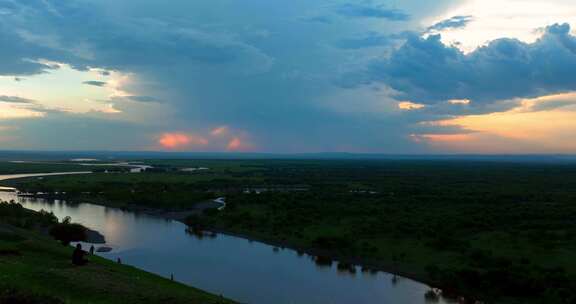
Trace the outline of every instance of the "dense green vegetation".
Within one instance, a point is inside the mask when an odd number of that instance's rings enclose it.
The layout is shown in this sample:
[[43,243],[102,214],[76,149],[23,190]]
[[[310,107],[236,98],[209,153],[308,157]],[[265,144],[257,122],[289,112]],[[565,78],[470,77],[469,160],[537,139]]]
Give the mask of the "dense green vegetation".
[[[160,160],[151,160],[144,163],[155,167],[144,174],[118,173],[99,173],[83,176],[63,176],[39,179],[35,178],[7,181],[2,184],[14,186],[24,192],[33,193],[58,193],[58,197],[67,199],[97,202],[105,202],[109,205],[117,207],[143,206],[170,209],[188,209],[196,203],[212,199],[219,193],[238,190],[244,185],[259,184],[264,181],[262,176],[263,166],[256,161],[233,161],[229,162],[221,161]],[[182,168],[210,168],[193,172],[180,171]],[[93,168],[102,171],[102,167]],[[57,171],[58,165],[53,165]]]
[[56,178],[46,178],[40,179],[34,178],[11,181],[5,183],[16,187],[22,191],[30,193],[58,193],[58,197],[67,199],[97,202],[105,202],[109,205],[119,207],[138,206],[171,209],[183,209],[188,208],[199,202],[205,201],[214,198],[214,194],[208,191],[206,186],[202,188],[196,185],[211,181],[213,177],[200,175],[194,175],[182,173],[149,173],[143,174],[117,173],[111,174],[99,173],[83,176],[63,176]]
[[[17,182],[16,186],[28,190],[83,192],[97,193],[113,203],[123,201],[161,208],[189,207],[202,198],[226,194],[228,206],[222,213],[211,210],[189,219],[189,224],[195,227],[228,231],[318,254],[318,263],[332,263],[333,258],[339,260],[343,270],[351,263],[361,263],[369,267],[385,269],[414,277],[441,287],[448,293],[465,295],[491,303],[573,303],[576,299],[576,221],[572,218],[576,212],[576,166],[567,164],[517,163],[478,161],[360,161],[272,160],[250,161],[229,161],[157,160],[149,162],[165,170],[159,173],[127,174],[55,177]],[[192,173],[177,172],[177,168],[205,166],[212,170]],[[260,193],[244,193],[246,189]],[[116,197],[110,193],[124,193]]]
[[59,243],[38,232],[54,225],[57,219],[50,213],[37,213],[27,210],[16,204],[0,203],[0,303],[50,304],[55,303],[212,303],[231,303],[223,299],[127,266],[122,266],[95,256],[91,256],[89,265],[80,267],[73,266],[70,261],[72,248]]
[[101,170],[110,169],[117,170],[122,169],[117,167],[97,166],[87,166],[71,163],[39,162],[24,163],[14,162],[0,162],[0,174],[16,174],[39,173],[64,172],[75,172],[86,171]]
[[572,219],[576,211],[576,167],[559,165],[441,162],[350,162],[327,165],[317,164],[279,165],[267,172],[269,183],[304,183],[312,186],[309,192],[228,194],[228,208],[221,214],[189,219],[190,224],[221,229],[311,251],[327,257],[334,257],[346,261],[358,262],[407,274],[441,286],[449,293],[466,295],[492,303],[571,303],[575,301],[576,275],[576,222]]

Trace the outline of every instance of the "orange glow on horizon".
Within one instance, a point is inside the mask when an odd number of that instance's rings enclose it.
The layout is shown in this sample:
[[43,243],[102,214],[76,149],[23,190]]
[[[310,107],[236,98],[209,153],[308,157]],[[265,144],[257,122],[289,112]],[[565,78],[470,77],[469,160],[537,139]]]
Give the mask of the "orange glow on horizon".
[[549,112],[512,112],[496,113],[484,115],[469,116],[457,118],[449,121],[451,124],[461,126],[467,129],[494,134],[503,137],[514,139],[532,141],[556,138],[555,134],[567,132],[574,132],[576,129],[576,112],[566,111],[551,111]]
[[222,126],[215,128],[211,130],[210,134],[213,136],[221,136],[227,134],[229,131],[229,127],[227,126]]
[[227,146],[227,150],[232,151],[236,151],[240,150],[242,146],[242,142],[240,138],[236,137],[231,140],[230,141]]
[[12,119],[35,118],[40,118],[45,116],[45,113],[36,111],[31,109],[28,109],[24,107],[19,107],[8,104],[2,103],[0,101],[0,119]]
[[412,134],[412,139],[417,142],[424,142],[439,150],[460,152],[481,153],[572,153],[576,152],[576,111],[560,109],[532,112],[524,103],[522,107],[505,112],[477,115],[464,116],[442,121],[428,122],[429,125],[444,126],[456,126],[469,131],[459,134]]
[[453,104],[467,105],[471,103],[472,102],[468,99],[451,99],[453,100],[449,100],[448,103]]
[[446,142],[444,143],[455,142],[461,142],[474,140],[474,136],[470,134],[414,134],[410,136],[415,139],[413,140],[420,141],[425,140],[439,143]]
[[190,148],[193,146],[197,146],[199,145],[204,146],[210,143],[206,139],[200,136],[194,135],[190,135],[182,133],[165,133],[161,135],[161,136],[158,142],[163,148],[172,150],[179,149]]
[[229,151],[243,151],[241,152],[249,151],[253,149],[253,145],[245,140],[239,137],[233,137],[228,143],[226,149]]
[[414,110],[421,109],[425,107],[425,105],[411,102],[408,101],[398,102],[398,108],[402,110]]

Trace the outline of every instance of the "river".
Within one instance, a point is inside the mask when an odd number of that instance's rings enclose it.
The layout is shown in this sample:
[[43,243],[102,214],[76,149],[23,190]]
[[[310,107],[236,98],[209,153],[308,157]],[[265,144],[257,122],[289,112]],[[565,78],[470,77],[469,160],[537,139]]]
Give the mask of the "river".
[[[380,303],[399,304],[415,304],[426,303],[424,295],[430,287],[415,281],[382,272],[365,274],[358,266],[355,274],[338,270],[335,264],[331,266],[318,266],[311,257],[289,249],[278,249],[269,245],[223,234],[202,238],[188,233],[185,225],[179,222],[87,203],[73,204],[58,200],[52,201],[26,197],[18,197],[16,192],[0,192],[0,200],[15,200],[28,209],[52,211],[59,219],[69,215],[73,220],[101,233],[106,237],[106,246],[111,247],[113,251],[97,254],[111,260],[121,259],[124,263],[166,277],[174,276],[175,280],[243,303],[266,304],[372,304]],[[1,181],[8,176],[0,176]],[[439,299],[440,304],[447,303]]]

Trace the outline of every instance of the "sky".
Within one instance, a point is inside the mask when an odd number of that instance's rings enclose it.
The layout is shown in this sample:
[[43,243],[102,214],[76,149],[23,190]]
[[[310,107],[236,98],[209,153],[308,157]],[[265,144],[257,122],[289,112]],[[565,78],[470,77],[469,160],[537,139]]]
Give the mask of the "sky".
[[409,154],[463,153],[483,154],[576,153],[576,30],[576,3],[572,0],[294,0],[288,1],[240,0],[0,0],[0,150],[65,150],[251,152],[293,153],[334,152]]

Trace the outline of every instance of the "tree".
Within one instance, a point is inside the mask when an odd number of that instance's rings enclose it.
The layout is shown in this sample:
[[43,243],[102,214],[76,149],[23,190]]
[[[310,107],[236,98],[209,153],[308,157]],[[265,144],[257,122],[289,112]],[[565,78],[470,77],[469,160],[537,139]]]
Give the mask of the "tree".
[[71,217],[65,217],[62,222],[55,225],[50,229],[50,235],[61,242],[64,245],[68,246],[71,242],[84,241],[86,240],[86,234],[87,228],[79,224],[71,223]]

